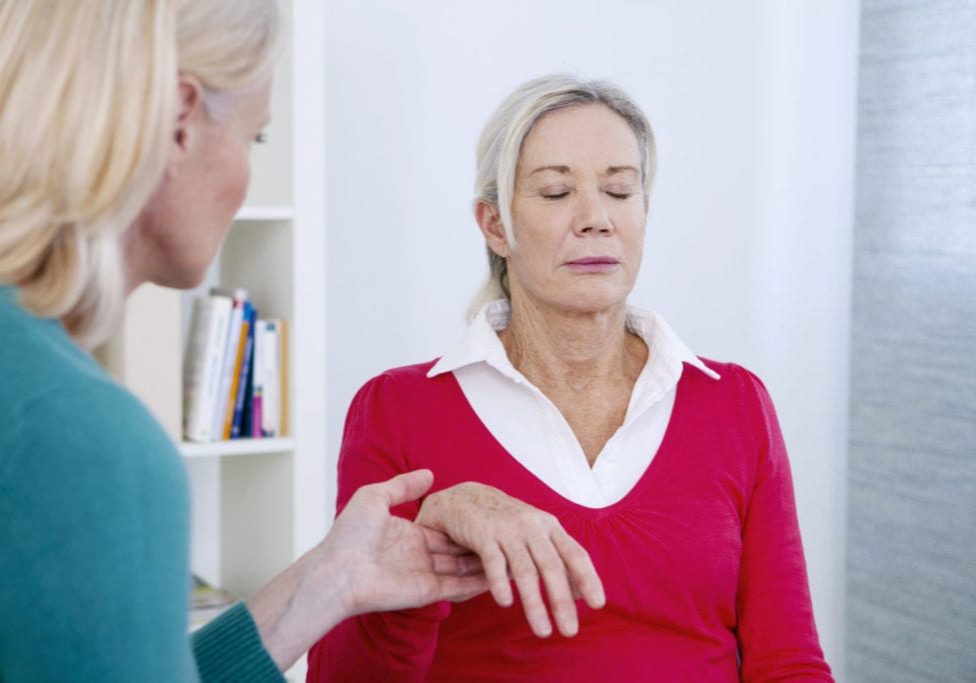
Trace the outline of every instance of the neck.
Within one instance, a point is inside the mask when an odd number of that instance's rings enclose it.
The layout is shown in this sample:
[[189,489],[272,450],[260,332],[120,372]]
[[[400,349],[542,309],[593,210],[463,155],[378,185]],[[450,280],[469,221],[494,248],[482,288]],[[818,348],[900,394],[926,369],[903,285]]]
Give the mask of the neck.
[[595,385],[619,379],[635,380],[646,361],[647,349],[643,341],[626,331],[626,305],[624,301],[607,309],[594,312],[583,312],[559,310],[543,305],[518,291],[512,291],[512,322],[498,335],[513,365],[530,381],[541,389],[552,388],[584,391]]
[[123,268],[125,280],[125,293],[127,298],[137,287],[149,280],[141,266],[144,256],[143,252],[144,244],[136,235],[138,231],[138,224],[133,224],[122,236],[122,250]]

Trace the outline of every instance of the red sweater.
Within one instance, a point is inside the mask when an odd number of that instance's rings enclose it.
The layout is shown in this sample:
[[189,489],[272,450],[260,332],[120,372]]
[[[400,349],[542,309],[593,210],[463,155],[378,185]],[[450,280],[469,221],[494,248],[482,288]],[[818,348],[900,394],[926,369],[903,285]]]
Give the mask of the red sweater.
[[[544,640],[531,635],[520,605],[498,608],[488,593],[459,604],[442,603],[416,610],[360,616],[343,622],[310,651],[308,681],[687,681],[696,683],[734,681],[832,681],[815,629],[786,451],[770,398],[760,380],[739,366],[705,361],[723,377],[718,382],[686,365],[663,442],[644,475],[625,497],[608,507],[592,510],[569,501],[546,486],[503,449],[477,418],[451,372],[428,380],[431,363],[391,370],[367,383],[354,398],[348,414],[339,462],[338,503],[340,510],[358,487],[422,466],[435,472],[434,491],[467,481],[483,482],[557,516],[565,529],[587,549],[606,589],[607,606],[594,612],[579,600],[580,632],[571,639],[556,634]],[[395,512],[412,519],[418,504],[399,507]]]

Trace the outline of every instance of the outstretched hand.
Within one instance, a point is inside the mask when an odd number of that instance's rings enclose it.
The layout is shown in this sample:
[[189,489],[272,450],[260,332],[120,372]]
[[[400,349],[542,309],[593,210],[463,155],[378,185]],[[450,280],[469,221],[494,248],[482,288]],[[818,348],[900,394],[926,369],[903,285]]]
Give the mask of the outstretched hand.
[[434,475],[428,470],[419,470],[398,476],[385,482],[362,487],[353,496],[337,519],[323,544],[331,557],[331,565],[339,567],[346,584],[341,598],[347,615],[423,606],[441,600],[462,601],[487,590],[488,585],[478,557],[452,542],[440,531],[424,527],[390,514],[390,508],[417,499],[430,489]]
[[441,600],[464,600],[487,590],[487,581],[477,557],[453,543],[441,532],[425,528],[391,514],[389,508],[418,499],[431,487],[434,476],[427,469],[399,475],[385,482],[362,487],[354,494],[325,539],[249,598],[247,603],[265,648],[283,672],[329,630],[348,617],[370,611],[384,611],[423,606]]

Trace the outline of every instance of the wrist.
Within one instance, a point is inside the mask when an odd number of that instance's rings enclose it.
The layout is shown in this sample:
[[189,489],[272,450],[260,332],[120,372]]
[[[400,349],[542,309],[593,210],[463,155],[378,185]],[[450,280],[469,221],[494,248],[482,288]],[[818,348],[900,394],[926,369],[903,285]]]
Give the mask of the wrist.
[[343,595],[348,591],[343,572],[334,570],[331,563],[323,562],[324,550],[318,545],[246,600],[266,649],[283,672],[326,633],[347,616]]
[[308,559],[308,570],[303,572],[296,598],[298,604],[305,605],[318,615],[315,622],[324,634],[342,621],[358,613],[356,607],[354,578],[348,564],[327,542],[323,542],[306,555]]

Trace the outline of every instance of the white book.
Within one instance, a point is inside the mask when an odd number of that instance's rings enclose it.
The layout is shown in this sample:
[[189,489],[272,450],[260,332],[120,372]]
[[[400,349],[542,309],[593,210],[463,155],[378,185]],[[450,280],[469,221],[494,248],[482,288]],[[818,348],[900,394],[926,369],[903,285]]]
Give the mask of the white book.
[[183,380],[184,410],[183,423],[184,437],[190,441],[205,442],[211,440],[212,408],[218,389],[222,359],[233,301],[228,297],[211,296],[195,298],[184,363]]
[[[239,288],[233,291],[233,301],[221,364],[219,385],[211,413],[211,423],[210,432],[212,441],[222,440],[224,435],[224,429],[234,372],[243,321],[244,302],[247,298],[247,291]],[[212,290],[212,295],[224,296],[225,292],[221,290]]]
[[278,436],[280,427],[280,320],[267,320],[264,325],[263,354],[262,366],[263,374],[262,389],[263,393],[262,406],[262,432],[264,436],[271,437]]

